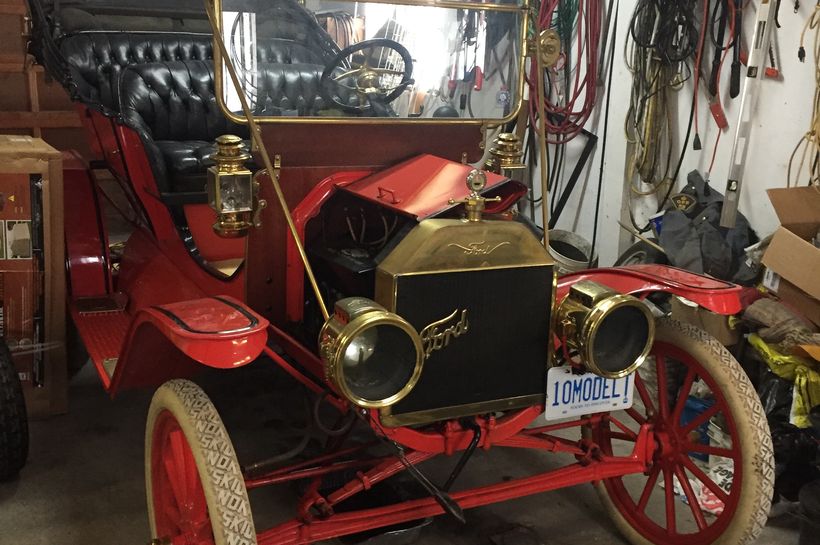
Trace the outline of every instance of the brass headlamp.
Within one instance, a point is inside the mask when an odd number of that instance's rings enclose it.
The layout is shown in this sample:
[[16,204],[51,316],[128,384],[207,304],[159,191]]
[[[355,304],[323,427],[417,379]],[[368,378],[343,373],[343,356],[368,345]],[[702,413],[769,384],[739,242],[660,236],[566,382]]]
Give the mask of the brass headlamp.
[[606,378],[621,378],[633,372],[645,361],[653,343],[655,329],[654,318],[646,305],[635,297],[617,292],[596,282],[582,280],[571,286],[569,293],[559,305],[556,320],[556,335],[571,348],[577,350],[583,363],[589,371]]
[[216,164],[208,168],[207,190],[209,206],[217,213],[217,222],[212,226],[217,235],[227,238],[236,238],[246,235],[252,224],[253,202],[253,175],[244,165],[251,156],[242,149],[242,141],[239,137],[231,135],[223,135],[216,138],[217,152],[210,156]]
[[421,339],[417,331],[405,320],[369,299],[361,297],[349,297],[337,302],[333,313],[321,329],[319,339],[319,352],[324,364],[326,378],[340,394],[356,405],[367,408],[379,408],[394,404],[410,393],[420,377],[424,356]]

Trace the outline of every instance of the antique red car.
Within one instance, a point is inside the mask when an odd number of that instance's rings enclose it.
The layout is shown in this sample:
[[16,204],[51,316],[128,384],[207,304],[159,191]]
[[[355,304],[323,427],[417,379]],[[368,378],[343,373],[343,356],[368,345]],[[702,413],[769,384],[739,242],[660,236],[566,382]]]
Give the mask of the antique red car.
[[[519,115],[525,100],[527,65],[540,62],[527,0],[480,2],[472,0],[345,2],[277,0],[217,0],[205,7],[209,22],[151,10],[134,19],[126,12],[55,9],[32,0],[38,57],[75,97],[96,158],[89,164],[78,156],[65,167],[67,269],[71,317],[105,388],[113,396],[128,388],[157,387],[147,420],[145,469],[151,531],[155,544],[305,544],[445,514],[463,521],[468,508],[592,482],[617,528],[634,544],[741,544],[753,542],[765,524],[772,493],[772,445],[762,407],[744,371],[725,348],[698,328],[654,315],[646,297],[659,293],[679,294],[719,314],[741,310],[739,287],[669,267],[653,265],[585,270],[558,278],[542,232],[516,205],[530,190],[521,178],[518,128],[545,114]],[[314,414],[330,406],[339,413],[335,424],[319,423],[327,438],[324,453],[273,463],[239,463],[227,430],[212,403],[195,381],[202,368],[235,369],[261,358],[281,368],[306,390]],[[575,462],[555,470],[467,489],[456,481],[474,450],[495,448],[570,454]],[[301,481],[301,495],[285,521],[270,528],[255,528],[247,490]],[[403,473],[422,491],[377,506],[355,507],[356,496],[383,486]],[[118,190],[118,206],[131,227],[126,238],[111,238],[103,213],[101,171]],[[453,456],[455,468],[445,483],[435,483],[425,475],[425,461]],[[706,407],[687,421],[681,417],[694,393]],[[721,483],[710,469],[716,461],[729,470]]]

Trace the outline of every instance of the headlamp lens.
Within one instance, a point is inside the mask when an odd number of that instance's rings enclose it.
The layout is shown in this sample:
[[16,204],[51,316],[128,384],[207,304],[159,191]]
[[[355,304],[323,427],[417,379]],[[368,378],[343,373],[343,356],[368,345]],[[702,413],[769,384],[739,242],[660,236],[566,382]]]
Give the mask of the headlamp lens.
[[389,398],[399,393],[410,381],[416,366],[416,349],[408,334],[397,327],[387,324],[372,326],[360,334],[350,342],[344,352],[341,362],[344,380],[351,393],[363,399],[372,401]]
[[357,297],[339,300],[335,306],[335,310],[322,329],[319,340],[319,351],[324,362],[326,376],[338,392],[356,405],[369,408],[385,407],[397,402],[409,393],[419,378],[423,362],[423,355],[421,339],[415,329],[405,320],[369,299]]

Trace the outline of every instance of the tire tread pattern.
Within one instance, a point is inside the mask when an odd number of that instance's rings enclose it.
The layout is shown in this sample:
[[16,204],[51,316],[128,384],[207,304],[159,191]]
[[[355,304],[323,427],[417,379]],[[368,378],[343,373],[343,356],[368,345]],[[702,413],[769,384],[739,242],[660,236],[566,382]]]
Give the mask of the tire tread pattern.
[[[723,393],[730,405],[739,434],[744,454],[744,486],[749,485],[752,489],[744,489],[732,521],[722,535],[709,545],[749,545],[758,538],[766,524],[773,494],[774,476],[774,457],[772,440],[767,420],[760,399],[745,372],[727,349],[711,335],[696,326],[667,318],[658,320],[656,338],[663,335],[664,341],[678,346],[694,356],[698,353],[700,363],[724,389]],[[655,545],[644,537],[624,519],[610,498],[603,483],[598,482],[596,488],[607,512],[621,532],[633,545]],[[692,545],[707,545],[693,538]]]
[[[155,395],[154,404],[167,393],[178,399],[182,406],[184,414],[180,414],[168,407],[180,423],[194,454],[207,499],[216,545],[256,545],[256,534],[244,479],[229,435],[215,407],[203,390],[191,381],[176,379],[163,384]],[[193,431],[194,437],[189,437],[189,430]],[[182,420],[187,420],[187,426]]]
[[29,439],[27,417],[24,395],[10,352],[4,342],[0,339],[0,481],[8,480],[16,476],[25,464],[28,454]]
[[747,515],[746,531],[736,540],[737,545],[747,545],[755,541],[762,531],[766,524],[773,494],[775,473],[773,444],[768,421],[758,395],[745,372],[728,350],[710,334],[694,325],[668,319],[671,326],[676,328],[693,341],[705,346],[726,371],[730,374],[731,383],[736,387],[743,404],[744,413],[749,420],[753,434],[751,444],[756,446],[752,458],[752,465],[756,478],[754,479],[755,489],[753,493],[745,492],[747,497],[751,496],[755,501]]

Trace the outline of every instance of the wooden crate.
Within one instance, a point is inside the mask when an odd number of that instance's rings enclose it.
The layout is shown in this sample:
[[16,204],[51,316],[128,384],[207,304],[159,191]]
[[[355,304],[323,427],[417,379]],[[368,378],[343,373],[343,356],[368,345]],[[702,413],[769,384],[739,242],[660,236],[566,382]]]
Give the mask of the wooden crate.
[[81,121],[66,93],[60,85],[46,77],[43,68],[35,63],[33,57],[27,54],[27,45],[29,37],[28,12],[24,0],[0,0],[0,89],[4,89],[0,96],[0,133],[15,134],[26,134],[43,138],[58,149],[76,148],[79,142],[80,153],[87,153],[86,141],[81,130]]
[[0,330],[10,349],[23,386],[30,418],[40,418],[67,412],[67,373],[65,335],[65,280],[64,257],[62,159],[61,153],[40,139],[28,136],[0,135]]

